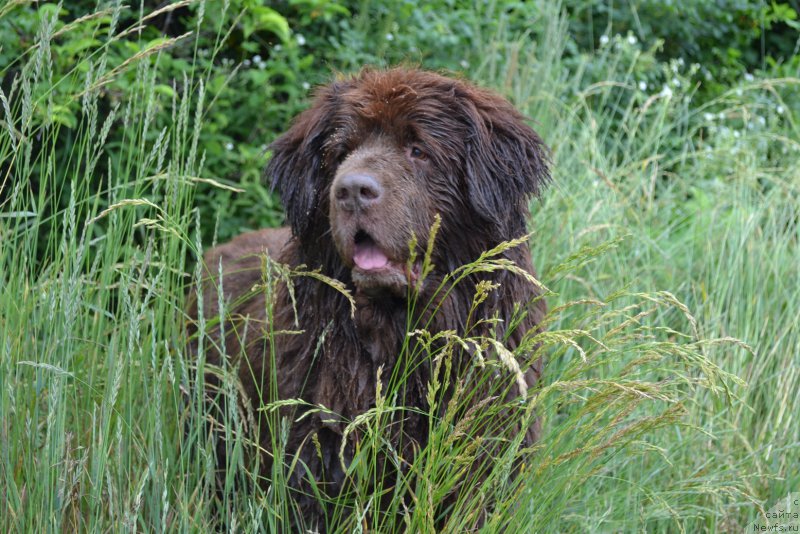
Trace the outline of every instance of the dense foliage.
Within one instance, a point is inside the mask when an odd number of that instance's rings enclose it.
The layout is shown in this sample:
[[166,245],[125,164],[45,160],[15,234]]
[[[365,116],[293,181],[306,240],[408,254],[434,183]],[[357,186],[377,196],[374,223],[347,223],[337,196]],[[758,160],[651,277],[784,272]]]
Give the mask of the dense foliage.
[[[207,77],[206,100],[213,103],[204,114],[198,149],[212,175],[249,192],[248,198],[259,198],[264,209],[250,210],[235,195],[204,189],[197,200],[224,221],[218,230],[222,239],[246,229],[279,223],[280,214],[260,175],[268,156],[266,146],[304,106],[313,87],[328,80],[334,73],[351,71],[365,65],[385,65],[403,62],[468,74],[481,64],[498,61],[507,50],[486,51],[480,44],[498,31],[535,44],[545,8],[543,3],[505,1],[483,7],[470,1],[451,0],[423,3],[382,0],[314,0],[197,2],[142,0],[129,9],[115,11],[113,1],[96,8],[94,0],[82,0],[65,4],[11,2],[4,7],[0,23],[0,66],[5,66],[1,86],[8,92],[44,23],[52,26],[50,77],[32,91],[36,98],[35,122],[54,122],[62,126],[57,156],[63,157],[71,151],[80,115],[80,95],[98,55],[86,51],[106,48],[104,62],[122,67],[105,81],[99,105],[107,111],[129,92],[138,72],[135,57],[176,38],[165,52],[158,55],[150,75],[160,102],[152,116],[153,132],[157,132],[172,120],[168,102],[188,84],[195,88],[200,73]],[[697,89],[701,101],[719,96],[732,84],[760,72],[791,76],[800,68],[797,5],[781,2],[768,4],[755,0],[722,2],[654,0],[639,2],[607,3],[567,0],[563,5],[569,25],[563,52],[564,65],[573,70],[588,56],[611,46],[622,50],[627,59],[636,58],[631,79],[648,95],[683,83]],[[113,147],[122,135],[113,124],[108,134],[110,159],[119,156]],[[43,87],[56,79],[45,107]],[[592,73],[590,64],[587,80],[601,81],[603,72]],[[112,29],[125,35],[108,41]]]

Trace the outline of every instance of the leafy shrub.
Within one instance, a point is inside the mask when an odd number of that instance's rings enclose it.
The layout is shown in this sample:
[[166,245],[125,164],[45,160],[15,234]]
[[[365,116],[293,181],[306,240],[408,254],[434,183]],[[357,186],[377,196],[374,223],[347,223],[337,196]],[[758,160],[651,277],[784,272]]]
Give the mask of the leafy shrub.
[[708,1],[704,0],[677,1],[669,0],[629,0],[625,2],[595,2],[584,0],[568,0],[563,3],[570,15],[570,26],[579,50],[590,50],[612,35],[632,36],[644,42],[646,47],[657,46],[657,59],[664,61],[680,58],[688,65],[697,64],[701,68],[703,92],[713,98],[748,72],[763,70],[774,64],[794,62],[800,43],[797,3],[744,0]]

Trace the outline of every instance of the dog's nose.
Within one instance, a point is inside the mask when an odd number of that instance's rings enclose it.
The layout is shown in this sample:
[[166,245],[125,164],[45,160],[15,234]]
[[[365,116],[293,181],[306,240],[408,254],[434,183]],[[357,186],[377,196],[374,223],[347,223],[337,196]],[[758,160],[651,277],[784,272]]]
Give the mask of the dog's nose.
[[339,178],[334,186],[334,196],[339,207],[344,210],[350,211],[354,211],[359,208],[365,208],[378,202],[383,194],[383,189],[376,179],[372,176],[365,174],[347,174]]

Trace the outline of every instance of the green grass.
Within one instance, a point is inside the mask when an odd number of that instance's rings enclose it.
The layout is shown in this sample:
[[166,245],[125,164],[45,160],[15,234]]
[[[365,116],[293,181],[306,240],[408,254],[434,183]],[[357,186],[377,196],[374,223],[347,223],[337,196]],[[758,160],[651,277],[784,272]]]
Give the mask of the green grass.
[[[507,95],[528,114],[553,150],[554,186],[532,206],[532,249],[542,282],[552,291],[546,332],[537,337],[548,360],[539,394],[515,412],[525,419],[534,407],[544,418],[544,437],[530,452],[504,446],[481,487],[461,470],[477,453],[467,440],[454,440],[509,407],[490,403],[479,416],[452,427],[447,418],[431,430],[431,441],[402,483],[389,487],[396,516],[376,516],[371,513],[376,451],[386,449],[382,430],[398,409],[385,391],[377,408],[355,423],[366,438],[352,469],[355,494],[331,505],[331,528],[429,532],[436,519],[434,502],[458,484],[462,487],[445,531],[460,532],[474,520],[470,513],[491,503],[485,531],[728,531],[746,527],[760,509],[800,487],[800,312],[799,267],[800,131],[780,96],[799,79],[751,80],[708,103],[696,104],[686,83],[667,92],[639,90],[634,72],[644,57],[610,45],[583,59],[565,53],[564,19],[554,7],[538,22],[536,42],[500,30],[474,45],[481,53],[470,77]],[[61,81],[48,70],[48,32],[43,29],[40,41],[13,65],[18,80],[0,101],[0,530],[11,532],[74,531],[205,531],[221,520],[226,530],[276,530],[292,511],[279,468],[269,489],[228,490],[216,506],[211,445],[202,435],[203,404],[184,405],[183,391],[191,391],[198,369],[185,353],[182,309],[200,249],[200,225],[214,225],[214,215],[193,209],[198,178],[216,178],[195,145],[208,107],[206,73],[190,71],[172,99],[157,92],[151,80],[157,50],[125,67],[137,70],[136,82],[111,110],[101,104],[100,81],[120,66],[104,63],[104,44],[87,50],[91,79],[78,67]],[[49,87],[72,82],[83,100],[81,117],[72,129],[36,119],[53,112]],[[156,106],[173,110],[169,125],[152,124]],[[108,146],[105,125],[123,126],[121,142]],[[510,477],[512,464],[524,458],[520,476]],[[99,172],[103,177],[100,189],[88,185]],[[229,413],[231,432],[239,414]],[[402,508],[411,493],[415,506]],[[56,151],[69,138],[68,152]]]

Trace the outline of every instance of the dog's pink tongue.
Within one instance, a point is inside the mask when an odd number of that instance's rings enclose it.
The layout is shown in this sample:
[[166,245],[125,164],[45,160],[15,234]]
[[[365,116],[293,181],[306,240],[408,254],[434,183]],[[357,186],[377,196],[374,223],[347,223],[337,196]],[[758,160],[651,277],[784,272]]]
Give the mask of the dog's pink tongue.
[[388,257],[371,243],[366,245],[356,245],[353,260],[356,266],[364,270],[378,269],[384,267],[388,264]]

